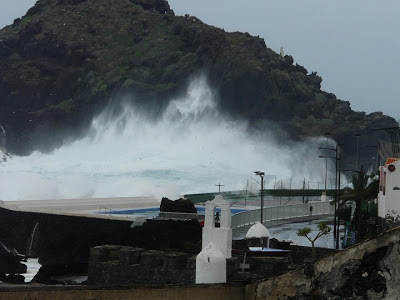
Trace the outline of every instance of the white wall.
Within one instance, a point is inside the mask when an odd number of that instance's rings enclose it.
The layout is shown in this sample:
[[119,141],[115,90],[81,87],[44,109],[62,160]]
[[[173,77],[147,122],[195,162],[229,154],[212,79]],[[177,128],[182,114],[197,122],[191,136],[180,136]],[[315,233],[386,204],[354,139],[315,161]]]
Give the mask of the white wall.
[[[400,187],[400,160],[399,160],[389,164],[381,167],[381,176],[386,177],[386,180],[384,182],[385,192],[380,190],[378,196],[378,213],[380,217],[384,217],[387,215],[392,216],[395,218],[400,218],[400,190],[394,190],[393,188]],[[389,166],[392,165],[396,168],[393,172],[389,171]]]

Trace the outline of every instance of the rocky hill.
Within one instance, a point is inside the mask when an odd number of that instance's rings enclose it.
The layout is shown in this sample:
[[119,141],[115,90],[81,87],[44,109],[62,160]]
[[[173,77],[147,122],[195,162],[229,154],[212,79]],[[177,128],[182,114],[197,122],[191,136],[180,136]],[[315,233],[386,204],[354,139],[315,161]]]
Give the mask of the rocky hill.
[[[337,140],[345,143],[350,157],[355,149],[353,138],[355,133],[361,133],[361,143],[375,144],[379,136],[370,129],[397,126],[397,121],[378,112],[370,114],[352,111],[349,102],[336,99],[335,95],[320,90],[321,78],[315,73],[310,73],[303,67],[294,63],[291,56],[281,57],[266,46],[263,39],[239,32],[228,33],[221,29],[205,24],[195,16],[176,16],[165,0],[39,0],[25,15],[0,31],[0,124],[7,130],[8,147],[12,152],[27,153],[33,149],[55,146],[62,137],[86,126],[94,114],[104,107],[110,98],[129,92],[134,92],[136,101],[153,106],[163,107],[171,96],[177,95],[187,84],[188,79],[200,73],[206,73],[212,86],[219,94],[220,104],[225,112],[235,117],[248,119],[256,126],[273,120],[273,130],[283,137],[287,133],[294,139],[303,139],[308,136],[323,135],[328,131]],[[374,150],[370,148],[363,158],[367,159]]]

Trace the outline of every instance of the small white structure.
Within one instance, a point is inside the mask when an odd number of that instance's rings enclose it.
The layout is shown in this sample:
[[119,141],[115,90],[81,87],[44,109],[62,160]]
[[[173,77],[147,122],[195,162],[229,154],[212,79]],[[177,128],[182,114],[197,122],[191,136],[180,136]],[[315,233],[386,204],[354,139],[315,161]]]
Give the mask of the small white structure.
[[326,202],[327,200],[326,192],[324,192],[326,191],[322,192],[321,197],[321,202]]
[[219,249],[215,244],[211,242],[197,255],[196,260],[196,284],[222,283],[226,283],[226,259]]
[[206,203],[205,217],[205,221],[202,234],[202,250],[196,258],[196,284],[209,283],[226,283],[226,259],[231,257],[232,247],[231,213],[229,203],[224,200],[222,196],[218,195],[213,200]]
[[396,218],[394,219],[399,218],[400,212],[400,158],[388,158],[384,166],[380,166],[380,179],[378,199],[378,215],[383,218],[389,216]]
[[[230,258],[232,250],[232,240],[231,217],[231,212],[229,203],[225,201],[221,195],[217,195],[213,200],[206,203],[205,217],[205,221],[203,230],[202,235],[202,249],[206,248],[211,242],[217,247],[226,258]],[[217,208],[220,208],[220,213],[217,212]],[[215,220],[218,215],[219,220]],[[216,226],[217,223],[219,227]],[[219,221],[219,223],[215,222]]]
[[246,239],[255,238],[261,239],[260,240],[260,247],[266,240],[266,244],[269,249],[269,247],[271,235],[267,228],[262,224],[259,222],[256,223],[256,224],[251,227],[248,231],[246,235]]

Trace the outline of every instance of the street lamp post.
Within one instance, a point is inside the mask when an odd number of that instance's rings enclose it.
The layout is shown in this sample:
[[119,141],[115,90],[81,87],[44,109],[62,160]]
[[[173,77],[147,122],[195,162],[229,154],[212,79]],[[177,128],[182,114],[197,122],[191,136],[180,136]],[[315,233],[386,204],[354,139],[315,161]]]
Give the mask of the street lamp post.
[[256,171],[254,173],[259,176],[261,177],[261,203],[260,208],[261,206],[260,212],[261,210],[260,217],[260,221],[262,225],[263,221],[263,197],[264,181],[264,177],[265,173],[264,172]]
[[341,145],[343,144],[337,144],[335,149],[331,148],[326,148],[322,147],[318,148],[321,149],[335,151],[335,157],[322,156],[318,156],[321,158],[325,158],[327,160],[328,158],[335,159],[335,167],[336,171],[335,178],[335,199],[336,197],[334,212],[334,239],[336,240],[335,247],[337,250],[339,247],[339,222],[337,213],[338,207],[338,199],[340,195],[340,173],[341,151]]
[[[325,196],[327,192],[327,172],[328,162],[327,164],[328,159],[326,157],[325,162],[326,162],[325,175]],[[326,140],[326,148],[319,147],[321,148],[318,149],[329,149],[327,148],[328,146],[328,141],[330,134],[328,131],[326,134],[325,132]]]

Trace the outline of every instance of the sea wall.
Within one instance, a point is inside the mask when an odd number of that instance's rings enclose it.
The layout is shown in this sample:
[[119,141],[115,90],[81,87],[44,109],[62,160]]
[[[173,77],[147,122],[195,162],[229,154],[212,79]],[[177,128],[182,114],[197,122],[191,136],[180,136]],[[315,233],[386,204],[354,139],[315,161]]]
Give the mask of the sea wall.
[[[164,220],[148,220],[141,226],[131,228],[132,221],[120,220],[114,220],[92,217],[62,215],[43,213],[15,211],[6,209],[0,207],[0,240],[7,245],[16,249],[20,253],[38,257],[41,264],[52,270],[64,270],[71,272],[78,268],[80,272],[86,272],[89,259],[90,248],[101,245],[107,244],[124,245],[156,250],[165,249],[184,252],[199,253],[201,246],[201,227],[197,220],[180,221]],[[41,282],[46,282],[49,273],[37,279]]]
[[399,299],[400,269],[400,228],[395,228],[375,238],[361,243],[338,253],[327,256],[319,260],[314,264],[308,264],[289,272],[264,281],[251,284],[246,288],[246,299],[284,299],[353,299]]

